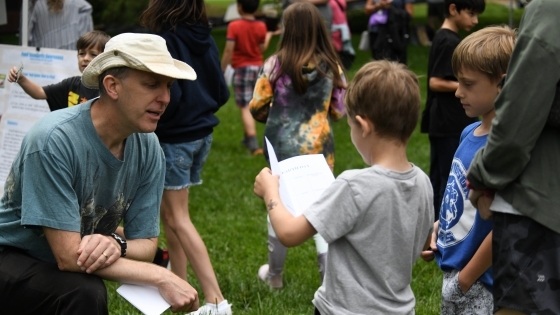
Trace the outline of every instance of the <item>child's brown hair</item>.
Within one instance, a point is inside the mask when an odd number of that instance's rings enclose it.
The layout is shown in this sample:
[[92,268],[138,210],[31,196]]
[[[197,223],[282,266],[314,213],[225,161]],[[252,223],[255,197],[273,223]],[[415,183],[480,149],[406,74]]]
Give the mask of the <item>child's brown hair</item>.
[[[284,30],[277,53],[279,65],[279,69],[275,71],[272,83],[275,84],[277,80],[285,74],[291,78],[294,90],[300,95],[305,93],[307,89],[307,82],[302,73],[302,68],[310,63],[317,67],[317,71],[322,75],[331,75],[334,87],[344,88],[344,84],[340,72],[340,60],[331,42],[330,30],[327,30],[324,22],[317,8],[313,4],[306,2],[295,2],[286,9],[283,14],[283,20]],[[325,70],[320,67],[323,62],[327,68]]]
[[99,48],[102,53],[106,44],[111,37],[103,31],[95,30],[86,33],[79,38],[76,45],[78,51],[92,47]]
[[452,64],[453,70],[456,76],[464,69],[479,71],[495,82],[499,81],[503,74],[507,73],[507,68],[516,40],[517,35],[516,31],[508,26],[493,26],[484,28],[471,34],[461,41],[455,50],[452,57]]
[[376,133],[381,137],[395,139],[402,143],[406,143],[416,127],[420,112],[420,90],[417,76],[404,65],[396,62],[382,60],[367,63],[358,71],[348,86],[345,97],[345,102],[348,118],[354,120],[357,115],[367,119],[373,123]]

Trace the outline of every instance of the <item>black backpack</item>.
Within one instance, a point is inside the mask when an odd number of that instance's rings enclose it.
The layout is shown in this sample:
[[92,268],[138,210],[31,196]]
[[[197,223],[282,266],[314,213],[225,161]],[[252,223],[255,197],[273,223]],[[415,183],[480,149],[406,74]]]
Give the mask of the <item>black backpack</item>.
[[406,64],[406,53],[407,45],[410,35],[409,23],[411,19],[409,13],[404,9],[396,8],[392,6],[388,10],[388,16],[387,23],[379,26],[378,34],[375,41],[372,46],[373,50],[381,54],[375,59],[382,59],[397,60]]

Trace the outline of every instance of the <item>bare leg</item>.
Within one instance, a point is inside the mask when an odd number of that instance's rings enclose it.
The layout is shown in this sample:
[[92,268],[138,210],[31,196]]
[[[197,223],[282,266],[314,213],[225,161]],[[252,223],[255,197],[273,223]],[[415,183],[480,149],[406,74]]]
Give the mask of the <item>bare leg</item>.
[[183,279],[187,280],[187,269],[186,267],[188,262],[184,251],[178,238],[171,228],[165,223],[164,216],[164,211],[170,211],[167,209],[163,209],[165,208],[162,203],[161,210],[161,215],[165,233],[166,236],[170,262],[171,266],[171,271],[175,274]]
[[240,109],[241,117],[244,129],[245,135],[247,137],[255,136],[256,134],[256,130],[255,123],[254,119],[251,114],[248,106],[244,107],[240,107]]
[[[202,288],[206,301],[210,303],[219,303],[224,300],[215,275],[206,247],[196,229],[190,219],[188,207],[188,199],[189,193],[188,189],[182,189],[180,190],[164,190],[161,207],[165,211],[162,211],[164,226],[167,226],[176,236]],[[170,248],[170,258],[173,255]],[[174,261],[171,268],[175,268]]]

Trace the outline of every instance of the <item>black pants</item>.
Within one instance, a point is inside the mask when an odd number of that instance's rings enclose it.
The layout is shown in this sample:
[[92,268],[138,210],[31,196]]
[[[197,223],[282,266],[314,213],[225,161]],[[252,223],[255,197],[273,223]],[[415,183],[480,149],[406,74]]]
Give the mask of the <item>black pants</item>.
[[315,307],[314,314],[315,315],[321,315],[318,309],[316,308]]
[[32,257],[20,250],[8,247],[3,249],[0,253],[0,313],[5,314],[77,314],[108,315],[107,298],[107,291],[101,278],[83,273],[69,272],[60,271],[56,264],[45,262]]
[[560,314],[560,234],[525,216],[504,213],[494,212],[492,247],[492,255],[494,309],[507,308],[517,310],[523,313],[545,315]]
[[434,212],[435,216],[434,220],[439,220],[439,216],[442,200],[446,187],[454,155],[458,147],[459,143],[460,137],[433,137],[429,136],[430,146],[430,169],[429,176],[433,188],[434,202]]

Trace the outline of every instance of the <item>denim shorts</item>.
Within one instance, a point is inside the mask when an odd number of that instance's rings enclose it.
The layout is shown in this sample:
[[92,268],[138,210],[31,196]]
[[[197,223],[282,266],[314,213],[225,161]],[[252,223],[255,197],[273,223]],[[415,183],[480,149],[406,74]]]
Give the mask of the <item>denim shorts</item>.
[[212,136],[211,134],[206,137],[195,141],[183,143],[160,143],[165,155],[166,161],[166,168],[164,189],[169,190],[178,190],[202,184],[201,176],[202,168],[209,154],[212,142]]

